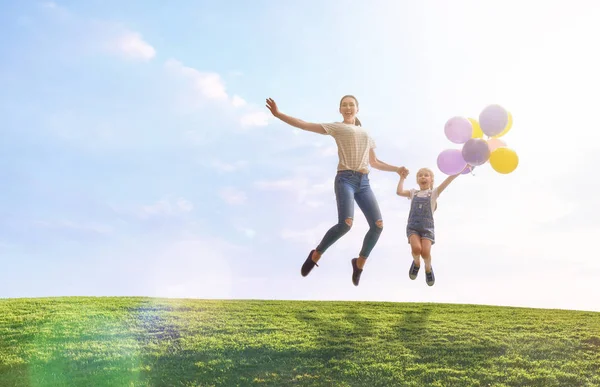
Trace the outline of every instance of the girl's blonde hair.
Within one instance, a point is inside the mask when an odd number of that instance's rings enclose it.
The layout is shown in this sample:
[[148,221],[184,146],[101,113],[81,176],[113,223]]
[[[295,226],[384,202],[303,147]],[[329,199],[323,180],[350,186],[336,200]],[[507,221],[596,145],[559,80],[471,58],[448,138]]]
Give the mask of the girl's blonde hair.
[[419,173],[423,172],[427,172],[430,174],[431,178],[431,184],[429,188],[432,189],[434,188],[434,174],[432,170],[428,168],[422,168],[418,170],[416,175],[417,183],[418,181],[418,177]]

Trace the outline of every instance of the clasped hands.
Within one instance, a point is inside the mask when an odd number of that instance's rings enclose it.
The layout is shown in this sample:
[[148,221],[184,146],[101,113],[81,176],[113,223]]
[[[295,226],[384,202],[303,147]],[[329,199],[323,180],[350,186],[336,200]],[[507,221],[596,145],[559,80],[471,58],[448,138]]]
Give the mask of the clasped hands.
[[408,176],[409,172],[409,170],[403,166],[401,167],[399,167],[396,171],[402,178],[406,178]]

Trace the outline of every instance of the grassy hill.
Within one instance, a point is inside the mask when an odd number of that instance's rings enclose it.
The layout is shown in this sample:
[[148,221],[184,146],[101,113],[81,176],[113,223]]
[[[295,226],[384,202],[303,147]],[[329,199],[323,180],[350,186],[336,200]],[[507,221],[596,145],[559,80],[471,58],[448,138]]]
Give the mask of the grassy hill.
[[36,387],[41,386],[235,386],[253,385],[290,386],[600,386],[600,313],[465,305],[341,302],[167,300],[142,298],[76,298],[0,299],[0,386]]

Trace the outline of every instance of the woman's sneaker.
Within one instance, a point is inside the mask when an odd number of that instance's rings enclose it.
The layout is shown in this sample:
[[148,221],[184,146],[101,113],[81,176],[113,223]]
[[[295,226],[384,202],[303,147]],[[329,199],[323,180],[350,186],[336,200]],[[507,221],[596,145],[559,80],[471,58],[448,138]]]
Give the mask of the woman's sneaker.
[[311,250],[311,251],[308,256],[301,268],[301,276],[306,277],[311,271],[315,266],[319,265],[313,261],[312,258],[313,252],[316,250]]
[[352,279],[353,284],[357,286],[359,285],[360,277],[362,273],[363,269],[358,268],[357,263],[357,258],[353,258],[351,261],[353,270]]
[[409,271],[409,277],[411,280],[415,280],[417,277],[420,267],[421,266],[416,266],[414,260],[411,264]]

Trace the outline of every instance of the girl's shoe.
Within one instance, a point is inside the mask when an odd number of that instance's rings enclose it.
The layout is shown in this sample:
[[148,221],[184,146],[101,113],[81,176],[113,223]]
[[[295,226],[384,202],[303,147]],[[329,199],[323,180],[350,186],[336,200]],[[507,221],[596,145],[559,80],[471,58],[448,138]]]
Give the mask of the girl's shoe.
[[411,264],[409,271],[409,277],[411,280],[415,280],[417,277],[420,267],[415,265],[414,260]]
[[432,269],[428,274],[426,271],[426,281],[427,285],[432,286],[434,285],[435,281],[435,277]]

